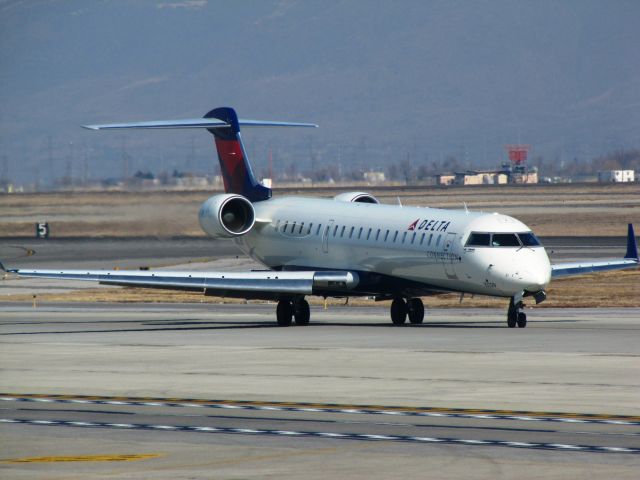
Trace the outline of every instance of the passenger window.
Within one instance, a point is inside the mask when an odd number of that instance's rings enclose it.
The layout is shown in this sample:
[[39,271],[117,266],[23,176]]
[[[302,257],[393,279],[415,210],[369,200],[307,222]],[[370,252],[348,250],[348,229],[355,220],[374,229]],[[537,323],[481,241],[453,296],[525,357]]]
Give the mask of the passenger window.
[[336,237],[339,226],[337,224],[334,228],[333,233],[333,237]]
[[311,235],[313,224],[314,223],[310,223],[308,227],[307,235]]
[[321,231],[322,225],[323,224],[318,224],[316,232],[316,235],[319,235]]
[[378,241],[380,236],[380,232],[381,233],[380,229],[378,229],[376,235],[375,241]]
[[373,229],[369,228],[368,231],[367,235],[366,240],[369,240],[370,238],[370,237],[372,230]]
[[423,245],[426,235],[425,233],[422,233],[420,244],[421,245]]
[[407,236],[407,234],[406,230],[403,234],[402,241],[402,243],[406,243],[405,242]]
[[540,246],[541,244],[538,238],[531,232],[528,232],[524,233],[519,233],[518,236],[523,246]]
[[301,222],[299,229],[299,234],[302,234],[303,228],[304,226],[304,222]]
[[349,238],[351,239],[353,236],[353,232],[354,234],[355,227],[352,226],[350,230]]
[[282,229],[282,233],[286,233],[288,225],[288,221],[284,221],[286,222],[284,223]]
[[441,237],[443,235],[439,234],[441,235],[438,235],[436,242],[436,246],[439,246],[440,245]]
[[497,247],[519,247],[520,245],[517,236],[513,233],[494,233],[492,236],[492,246]]
[[362,234],[363,230],[362,226],[359,230],[358,235],[358,239],[361,239]]
[[417,232],[414,232],[412,237],[411,244],[414,244],[417,234]]
[[394,244],[395,243],[397,239],[398,235],[399,232],[397,231],[395,231],[393,239]]
[[389,235],[389,230],[386,230],[386,231],[384,238],[385,243],[388,239]]
[[293,234],[295,230],[296,224],[296,222],[294,222],[291,224],[291,228],[290,233]]
[[428,244],[430,247],[433,239],[433,235],[435,234],[431,233],[429,237]]
[[344,237],[344,233],[345,233],[346,226],[342,226],[340,236],[341,238]]
[[472,232],[469,237],[467,241],[466,246],[490,246],[490,233],[482,233]]

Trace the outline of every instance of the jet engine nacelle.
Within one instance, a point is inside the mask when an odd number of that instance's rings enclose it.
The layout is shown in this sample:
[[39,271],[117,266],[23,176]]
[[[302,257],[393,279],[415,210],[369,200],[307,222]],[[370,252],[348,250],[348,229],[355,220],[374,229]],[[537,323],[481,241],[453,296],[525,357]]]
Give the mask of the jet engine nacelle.
[[224,238],[231,238],[243,235],[250,231],[255,222],[255,212],[253,206],[249,200],[243,196],[236,194],[219,194],[211,197],[204,202],[200,208],[199,213],[199,222],[202,229],[209,235],[213,237]]
[[379,204],[379,201],[372,195],[368,193],[364,192],[346,192],[335,196],[334,200],[338,201],[349,202],[366,203]]

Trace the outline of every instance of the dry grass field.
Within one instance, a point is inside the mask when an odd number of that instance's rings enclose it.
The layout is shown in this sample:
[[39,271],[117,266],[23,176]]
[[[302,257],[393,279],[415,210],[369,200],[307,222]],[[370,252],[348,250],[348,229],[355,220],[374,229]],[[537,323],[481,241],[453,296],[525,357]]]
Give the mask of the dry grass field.
[[[462,208],[465,203],[472,210],[506,213],[524,221],[540,236],[624,236],[627,222],[635,222],[640,228],[640,187],[636,184],[582,184],[578,185],[542,185],[451,187],[374,187],[367,189],[385,203],[397,203],[399,197],[403,204],[447,208]],[[200,237],[204,235],[198,225],[197,212],[200,205],[212,192],[168,191],[164,192],[92,192],[0,195],[0,238],[8,238],[33,235],[35,222],[48,221],[53,237],[130,237],[151,236],[164,237],[187,236]],[[554,281],[548,292],[548,300],[539,307],[640,307],[640,269]],[[179,292],[116,288],[84,290],[65,294],[42,294],[37,301],[207,302],[238,301]],[[341,191],[364,189],[358,187],[337,189],[316,188],[276,190],[275,195],[333,196]],[[479,297],[465,297],[462,306],[505,307],[506,300]],[[425,304],[432,307],[454,307],[460,305],[458,296],[448,295],[425,299]],[[25,294],[3,298],[8,301],[32,301],[32,296]],[[367,300],[351,300],[353,304],[374,303]],[[343,299],[329,303],[344,303]],[[316,303],[323,303],[322,299],[315,299]]]
[[[384,203],[397,203],[399,197],[403,205],[412,205],[447,208],[463,208],[465,203],[471,210],[503,213],[514,216],[528,225],[540,236],[624,236],[626,223],[631,221],[640,225],[640,186],[636,184],[570,184],[566,185],[519,185],[452,187],[373,187],[366,189],[375,195]],[[199,191],[168,191],[164,192],[86,192],[0,195],[0,237],[33,236],[35,222],[49,222],[52,236],[59,237],[204,236],[198,225],[197,212],[200,205],[213,192]],[[276,190],[275,195],[333,196],[341,191],[363,190],[363,187],[338,189],[317,188]]]

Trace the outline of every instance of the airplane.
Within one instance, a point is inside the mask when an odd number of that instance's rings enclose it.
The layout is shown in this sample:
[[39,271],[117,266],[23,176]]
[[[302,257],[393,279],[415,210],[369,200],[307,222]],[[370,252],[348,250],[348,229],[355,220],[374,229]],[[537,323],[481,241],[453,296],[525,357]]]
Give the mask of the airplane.
[[508,298],[507,326],[524,328],[528,324],[523,303],[530,298],[537,304],[546,300],[546,289],[552,279],[603,271],[638,267],[637,245],[632,223],[628,225],[626,254],[624,258],[584,262],[551,264],[545,249],[530,228],[515,218],[503,214],[382,204],[372,195],[365,192],[346,192],[329,199],[286,196],[278,198],[255,178],[241,138],[240,127],[318,127],[314,124],[239,119],[233,108],[219,107],[198,119],[93,125],[84,126],[92,130],[125,129],[204,129],[213,134],[226,193],[213,195],[203,203],[198,212],[200,226],[210,237],[232,239],[242,251],[265,266],[264,270],[245,272],[224,272],[40,270],[12,269],[6,271],[25,277],[95,281],[101,284],[192,291],[206,295],[277,301],[276,318],[279,326],[309,325],[310,310],[306,296],[335,297],[373,297],[376,301],[391,300],[390,317],[393,325],[422,324],[426,312],[421,297],[452,293]]

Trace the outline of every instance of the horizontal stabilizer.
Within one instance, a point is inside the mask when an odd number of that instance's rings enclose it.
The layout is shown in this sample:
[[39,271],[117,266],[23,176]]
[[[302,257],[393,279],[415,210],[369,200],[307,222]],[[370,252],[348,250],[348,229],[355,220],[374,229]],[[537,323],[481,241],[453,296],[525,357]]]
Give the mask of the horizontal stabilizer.
[[[221,120],[213,118],[198,118],[194,119],[171,120],[105,124],[86,125],[82,128],[93,130],[122,129],[131,129],[135,128],[142,129],[191,129],[198,128],[211,129],[226,128],[231,126],[230,124]],[[268,121],[244,119],[238,119],[239,126],[248,127],[306,127],[317,128],[318,125],[309,123]]]

